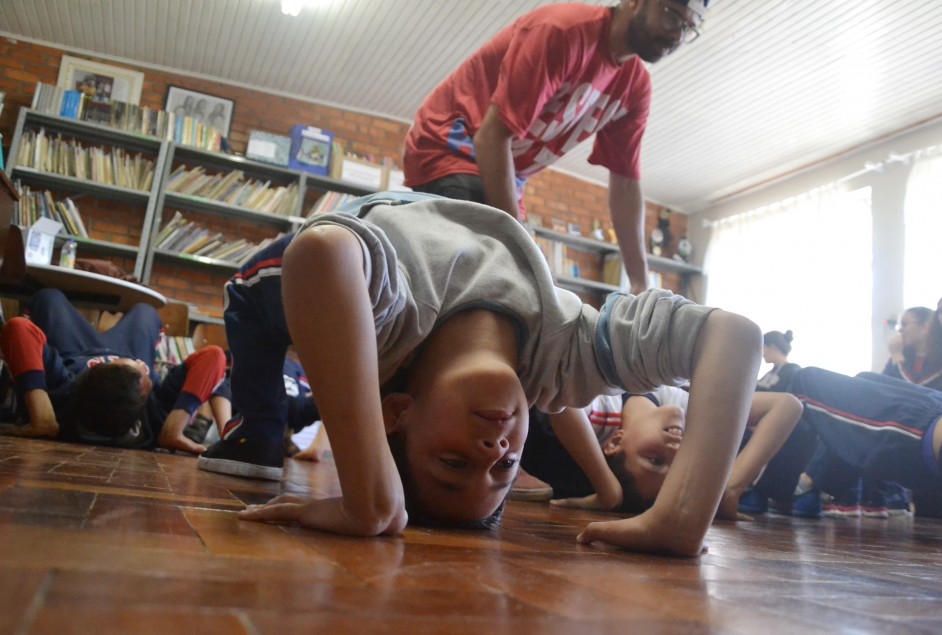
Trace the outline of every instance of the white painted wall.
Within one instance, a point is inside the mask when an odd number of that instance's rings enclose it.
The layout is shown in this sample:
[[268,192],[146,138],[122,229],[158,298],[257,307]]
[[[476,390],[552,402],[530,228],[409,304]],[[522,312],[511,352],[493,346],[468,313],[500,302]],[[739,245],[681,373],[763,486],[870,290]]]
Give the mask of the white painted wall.
[[[883,171],[867,171],[844,182],[851,188],[870,186],[872,190],[873,236],[873,370],[881,370],[887,358],[883,320],[896,316],[903,308],[902,290],[904,241],[903,212],[906,183],[912,163],[890,162],[891,155],[904,155],[926,147],[942,144],[942,121],[937,121],[894,136],[762,187],[722,200],[703,212],[691,214],[688,219],[688,236],[694,245],[694,263],[702,267],[710,231],[705,229],[703,221],[723,218],[785,199],[864,171],[867,163],[884,163]],[[704,299],[710,275],[707,271],[692,297]],[[940,276],[939,292],[942,297],[942,276]],[[942,200],[938,211],[942,214]]]

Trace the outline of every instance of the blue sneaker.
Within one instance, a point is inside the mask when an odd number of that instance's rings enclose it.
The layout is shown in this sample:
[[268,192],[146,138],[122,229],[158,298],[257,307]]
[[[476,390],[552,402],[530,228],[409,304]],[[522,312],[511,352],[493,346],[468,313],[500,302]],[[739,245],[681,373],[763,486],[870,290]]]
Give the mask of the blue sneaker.
[[816,519],[821,517],[822,513],[822,504],[820,491],[816,489],[812,489],[794,498],[791,508],[791,515],[795,517],[802,518]]
[[753,488],[749,488],[741,495],[738,506],[738,512],[745,514],[765,514],[768,510],[768,498],[758,492]]
[[887,510],[889,516],[912,516],[912,497],[910,491],[894,482],[884,483],[885,497],[885,503]]
[[242,437],[237,436],[241,418],[237,417],[226,424],[224,431],[223,438],[203,452],[197,460],[197,467],[202,470],[249,478],[279,481],[283,475],[284,453],[283,443],[274,443],[267,440]]

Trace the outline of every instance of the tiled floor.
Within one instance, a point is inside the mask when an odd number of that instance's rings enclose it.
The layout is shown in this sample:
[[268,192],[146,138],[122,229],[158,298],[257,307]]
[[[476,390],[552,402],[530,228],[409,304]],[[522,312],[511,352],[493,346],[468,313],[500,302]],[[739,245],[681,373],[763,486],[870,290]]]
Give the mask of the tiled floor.
[[708,534],[709,553],[696,560],[664,559],[575,544],[574,535],[593,514],[550,509],[538,503],[510,503],[500,532],[479,532],[408,529],[401,537],[364,540],[237,520],[234,511],[285,490],[325,495],[337,492],[332,466],[290,462],[285,484],[263,483],[199,472],[192,457],[94,448],[49,442],[0,438],[0,633],[205,633],[287,634],[296,632],[425,634],[695,632],[728,633],[942,633],[942,522],[918,520],[801,521],[771,515],[754,523],[716,525]]

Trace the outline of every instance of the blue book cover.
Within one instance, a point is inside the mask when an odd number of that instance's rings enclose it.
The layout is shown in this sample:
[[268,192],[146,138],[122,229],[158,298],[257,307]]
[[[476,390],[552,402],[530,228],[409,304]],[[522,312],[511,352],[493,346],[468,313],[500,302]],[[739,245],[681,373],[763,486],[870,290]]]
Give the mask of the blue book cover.
[[68,90],[63,92],[62,104],[59,115],[65,117],[75,119],[79,119],[79,112],[82,100],[82,94],[80,91],[72,90]]
[[291,151],[289,163],[289,167],[310,172],[319,175],[328,175],[330,158],[333,141],[333,134],[328,131],[313,127],[300,125],[294,125],[291,134]]

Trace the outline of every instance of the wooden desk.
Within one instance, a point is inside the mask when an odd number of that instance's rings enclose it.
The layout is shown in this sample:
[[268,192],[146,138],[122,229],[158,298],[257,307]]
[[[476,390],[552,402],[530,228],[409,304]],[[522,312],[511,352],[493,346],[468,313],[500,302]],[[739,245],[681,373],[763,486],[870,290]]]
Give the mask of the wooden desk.
[[15,298],[27,298],[42,288],[56,288],[61,290],[75,306],[117,312],[126,310],[139,303],[145,303],[159,309],[168,303],[164,295],[138,284],[91,272],[49,265],[27,264],[27,271],[24,279],[14,284],[8,283],[0,286],[0,292]]

